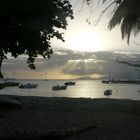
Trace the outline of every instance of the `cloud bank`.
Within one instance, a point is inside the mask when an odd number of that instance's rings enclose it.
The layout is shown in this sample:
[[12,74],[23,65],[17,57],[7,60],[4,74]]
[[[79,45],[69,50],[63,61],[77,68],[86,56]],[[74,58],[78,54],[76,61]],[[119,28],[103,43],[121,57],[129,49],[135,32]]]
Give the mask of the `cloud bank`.
[[112,76],[110,77],[115,78],[128,78],[128,76],[132,78],[140,78],[139,76],[140,68],[127,65],[127,64],[118,63],[117,59],[124,61],[139,63],[140,58],[140,54],[134,54],[118,52],[76,52],[68,50],[57,50],[52,56],[50,60],[41,58],[38,58],[35,63],[36,65],[36,70],[34,71],[29,69],[26,63],[26,57],[20,57],[15,59],[13,58],[8,58],[10,59],[4,61],[2,69],[3,74],[7,77],[22,78],[39,79],[43,79],[47,78],[52,79],[67,79],[85,77],[100,78]]

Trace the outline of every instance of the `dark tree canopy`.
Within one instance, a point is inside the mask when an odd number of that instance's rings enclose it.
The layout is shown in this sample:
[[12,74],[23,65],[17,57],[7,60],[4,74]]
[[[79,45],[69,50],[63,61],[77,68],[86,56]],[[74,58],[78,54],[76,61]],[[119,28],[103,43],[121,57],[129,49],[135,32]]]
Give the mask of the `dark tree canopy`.
[[[15,57],[22,54],[28,55],[28,59],[27,62],[30,68],[34,69],[35,68],[34,64],[34,60],[40,55],[46,58],[46,57],[50,58],[50,56],[53,52],[50,43],[50,39],[55,37],[63,41],[64,41],[63,37],[63,33],[59,32],[57,28],[66,29],[67,25],[67,17],[73,19],[73,14],[72,7],[68,0],[1,0],[0,3],[0,62],[5,58],[8,53],[11,53],[12,56]],[[1,67],[1,63],[0,64],[0,69]]]

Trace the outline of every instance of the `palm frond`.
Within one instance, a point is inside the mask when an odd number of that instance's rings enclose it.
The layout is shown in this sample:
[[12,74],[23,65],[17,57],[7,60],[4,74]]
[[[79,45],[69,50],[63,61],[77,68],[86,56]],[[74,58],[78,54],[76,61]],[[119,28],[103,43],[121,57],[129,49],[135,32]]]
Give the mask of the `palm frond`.
[[135,36],[139,33],[140,29],[140,24],[138,20],[138,16],[135,14],[131,14],[133,15],[130,15],[126,17],[122,20],[121,26],[122,38],[125,39],[123,38],[127,37],[127,42],[129,43],[131,33],[133,32]]
[[110,30],[116,26],[118,24],[120,24],[122,19],[127,15],[128,9],[127,5],[126,5],[124,1],[123,3],[120,3],[122,4],[118,6],[120,7],[118,7],[110,21],[108,26]]
[[135,36],[136,35],[139,33],[140,29],[140,1],[138,0],[124,0],[119,6],[115,12],[109,23],[109,26],[108,26],[110,30],[116,26],[116,25],[120,24],[121,26],[122,39],[127,38],[127,43],[129,44],[130,37],[132,32],[133,32]]

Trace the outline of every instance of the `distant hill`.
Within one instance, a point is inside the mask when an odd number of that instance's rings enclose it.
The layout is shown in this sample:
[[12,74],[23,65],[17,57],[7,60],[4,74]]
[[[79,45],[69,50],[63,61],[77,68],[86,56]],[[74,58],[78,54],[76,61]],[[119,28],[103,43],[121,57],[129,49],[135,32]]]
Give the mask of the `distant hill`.
[[95,80],[97,79],[93,78],[86,76],[88,77],[82,77],[75,79],[78,80]]

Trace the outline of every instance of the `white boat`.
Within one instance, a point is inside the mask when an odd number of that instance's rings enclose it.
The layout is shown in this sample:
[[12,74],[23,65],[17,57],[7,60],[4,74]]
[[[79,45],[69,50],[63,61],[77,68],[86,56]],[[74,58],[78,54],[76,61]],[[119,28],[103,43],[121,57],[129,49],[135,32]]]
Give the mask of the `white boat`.
[[37,86],[37,84],[33,84],[27,83],[29,84],[24,84],[23,86],[23,84],[18,87],[23,89],[24,88],[32,89],[30,88],[36,88]]
[[65,85],[68,86],[75,85],[76,82],[74,82],[68,81],[70,82],[65,82]]
[[109,89],[104,91],[104,95],[108,96],[112,95],[112,90]]
[[67,88],[67,86],[65,85],[59,86],[61,85],[55,85],[57,86],[53,86],[52,89],[53,90],[66,90]]

